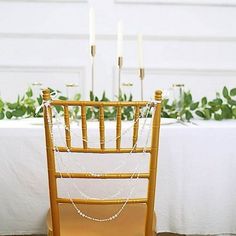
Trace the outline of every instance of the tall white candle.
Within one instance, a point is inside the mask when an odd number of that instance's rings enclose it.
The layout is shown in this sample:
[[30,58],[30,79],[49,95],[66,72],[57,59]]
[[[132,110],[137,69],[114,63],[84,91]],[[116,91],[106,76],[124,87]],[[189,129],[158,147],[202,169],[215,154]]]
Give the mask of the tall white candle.
[[93,45],[95,45],[95,15],[94,8],[91,7],[89,13],[89,22],[90,38],[90,46]]
[[138,34],[138,58],[139,68],[144,68],[143,53],[143,38],[142,34]]
[[123,55],[123,26],[122,21],[119,21],[118,23],[117,42],[117,57],[122,57]]

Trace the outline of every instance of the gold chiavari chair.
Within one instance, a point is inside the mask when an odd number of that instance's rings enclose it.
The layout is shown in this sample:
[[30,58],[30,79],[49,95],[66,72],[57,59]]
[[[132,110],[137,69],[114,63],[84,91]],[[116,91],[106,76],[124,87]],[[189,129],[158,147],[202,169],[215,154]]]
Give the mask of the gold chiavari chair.
[[[119,236],[151,236],[155,235],[156,219],[154,209],[157,169],[161,105],[161,91],[155,91],[155,100],[152,104],[155,108],[153,114],[151,141],[150,146],[146,148],[146,152],[150,155],[149,169],[148,173],[139,173],[139,179],[148,179],[147,190],[147,196],[144,198],[118,199],[97,200],[93,199],[73,199],[73,203],[79,206],[80,210],[88,214],[102,217],[112,215],[116,210],[118,205],[122,205],[127,201],[125,208],[117,218],[110,221],[102,222],[92,221],[79,215],[74,206],[69,198],[59,198],[58,193],[57,182],[58,178],[68,178],[68,173],[61,173],[57,172],[55,158],[55,149],[51,132],[52,110],[52,106],[62,106],[64,109],[65,133],[65,146],[57,147],[57,152],[67,152],[67,151],[79,153],[99,153],[103,154],[120,153],[143,153],[143,147],[128,148],[121,147],[121,114],[123,106],[132,106],[135,110],[133,130],[133,138],[132,142],[134,146],[138,138],[140,108],[146,106],[147,102],[143,101],[122,102],[118,101],[112,102],[74,101],[51,100],[50,91],[47,89],[43,91],[44,109],[44,120],[46,143],[47,158],[50,201],[50,208],[47,221],[48,235],[58,236],[62,236],[66,235],[71,236]],[[86,114],[86,107],[95,107],[99,108],[99,116],[100,148],[89,147],[88,142]],[[69,112],[70,106],[77,106],[81,107],[82,133],[83,142],[82,147],[76,147],[72,146],[71,137]],[[114,148],[107,148],[105,145],[105,132],[104,109],[107,106],[116,108],[116,144]],[[127,179],[131,177],[131,173],[103,173],[99,175],[92,175],[88,173],[70,173],[70,178],[120,179]]]

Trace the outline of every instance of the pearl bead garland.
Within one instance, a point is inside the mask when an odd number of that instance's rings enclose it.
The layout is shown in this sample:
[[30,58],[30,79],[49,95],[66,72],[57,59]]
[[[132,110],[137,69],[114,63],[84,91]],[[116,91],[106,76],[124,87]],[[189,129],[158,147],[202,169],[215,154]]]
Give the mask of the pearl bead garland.
[[[80,216],[87,219],[98,222],[105,222],[113,220],[117,218],[121,213],[130,199],[135,187],[133,187],[130,192],[128,197],[125,202],[117,212],[113,215],[107,218],[100,219],[95,217],[89,216],[82,212],[76,205],[68,192],[67,193],[70,200],[75,209]],[[53,129],[53,124],[51,121],[48,108],[50,106],[50,101],[48,101],[43,103],[46,109],[48,120],[49,128],[51,136],[51,140],[55,141],[54,140]],[[147,116],[149,112],[152,102],[148,103],[147,102],[146,109],[149,104],[149,109],[146,113],[146,118],[143,125],[140,133],[142,133],[146,124]],[[149,130],[149,131],[145,145],[143,149],[143,154],[145,154],[151,129],[151,123],[150,121]],[[109,140],[106,143],[110,142],[119,138],[126,133],[134,126],[130,127],[126,130],[119,136]],[[139,178],[139,174],[141,173],[134,172],[130,178],[131,179],[133,179],[133,176],[137,173],[136,182]],[[137,142],[136,142],[133,147],[129,155],[131,155],[133,151],[136,147],[137,146]],[[57,146],[54,146],[54,150],[56,153],[60,153]],[[66,125],[64,125],[66,130],[73,133]],[[93,173],[89,173],[99,177],[100,175],[101,174]],[[70,149],[68,148],[66,152],[71,153]],[[141,118],[139,118],[134,122],[136,123]],[[59,128],[59,123],[57,119],[57,125]],[[62,175],[60,171],[59,172],[62,179]],[[89,142],[88,141],[83,139],[83,141]],[[106,200],[104,199],[98,199],[101,200]],[[60,137],[64,140],[62,136]],[[83,193],[80,191],[79,189],[80,193]],[[142,111],[141,114],[143,115]]]

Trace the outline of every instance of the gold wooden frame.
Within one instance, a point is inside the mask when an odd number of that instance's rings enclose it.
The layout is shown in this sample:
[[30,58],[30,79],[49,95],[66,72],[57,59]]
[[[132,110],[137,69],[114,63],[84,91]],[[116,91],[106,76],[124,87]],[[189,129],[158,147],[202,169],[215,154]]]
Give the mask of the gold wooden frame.
[[[112,179],[124,179],[132,177],[130,173],[108,173],[96,176],[86,173],[61,173],[61,175],[56,170],[55,163],[54,146],[51,133],[50,120],[52,121],[52,113],[51,106],[59,105],[64,107],[65,134],[66,142],[66,146],[56,148],[60,152],[66,152],[69,148],[71,152],[92,153],[128,153],[132,151],[136,153],[143,153],[143,147],[127,148],[121,148],[121,128],[122,124],[121,119],[121,115],[122,107],[127,106],[131,106],[135,108],[133,131],[133,137],[132,144],[136,144],[138,137],[139,122],[138,118],[140,113],[140,108],[145,107],[148,102],[142,101],[120,102],[119,101],[113,102],[78,101],[71,101],[51,100],[50,89],[43,90],[43,102],[50,102],[50,106],[44,106],[44,121],[48,170],[49,190],[53,232],[53,236],[60,236],[60,228],[59,205],[61,203],[71,203],[70,199],[58,197],[57,186],[57,179],[61,177],[66,178],[69,176],[72,178],[89,178]],[[140,173],[138,178],[144,178],[148,179],[148,189],[146,198],[137,198],[129,199],[127,203],[130,204],[138,204],[143,203],[147,204],[145,231],[145,236],[153,235],[153,226],[154,208],[157,168],[159,139],[162,92],[159,90],[155,92],[155,100],[157,101],[151,105],[155,107],[153,115],[151,146],[146,150],[150,155],[149,173]],[[100,148],[90,148],[88,145],[86,111],[86,106],[99,107],[99,120],[100,144]],[[82,147],[72,147],[70,129],[69,106],[80,106],[81,108],[82,131],[83,145]],[[116,146],[113,148],[105,148],[105,133],[104,110],[105,106],[111,106],[116,107],[117,111],[116,120]],[[124,203],[126,199],[99,200],[79,199],[73,199],[74,203],[87,204],[119,204]]]

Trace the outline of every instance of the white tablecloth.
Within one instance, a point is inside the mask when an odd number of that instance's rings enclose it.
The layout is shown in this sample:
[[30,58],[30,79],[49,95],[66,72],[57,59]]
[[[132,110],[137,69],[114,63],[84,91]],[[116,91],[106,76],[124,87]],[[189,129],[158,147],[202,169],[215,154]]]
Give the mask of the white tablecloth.
[[[159,232],[173,232],[187,234],[223,234],[236,233],[236,153],[235,149],[236,133],[236,121],[195,121],[198,125],[189,124],[185,126],[181,124],[162,125],[161,132],[158,175],[156,199],[156,209],[158,217],[157,227]],[[21,120],[17,121],[0,121],[0,128],[0,204],[0,235],[46,233],[45,220],[47,210],[49,206],[48,195],[46,163],[43,126],[30,124],[32,120]],[[108,133],[115,129],[112,123],[106,123]],[[128,121],[123,127],[130,127]],[[143,191],[138,187],[138,191]]]

